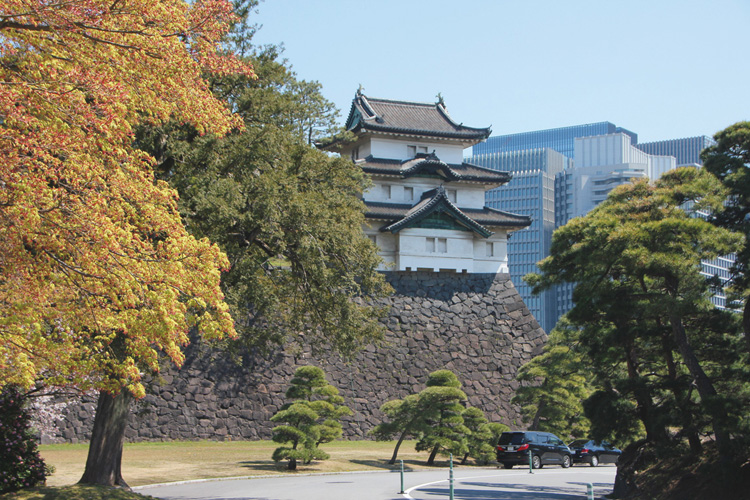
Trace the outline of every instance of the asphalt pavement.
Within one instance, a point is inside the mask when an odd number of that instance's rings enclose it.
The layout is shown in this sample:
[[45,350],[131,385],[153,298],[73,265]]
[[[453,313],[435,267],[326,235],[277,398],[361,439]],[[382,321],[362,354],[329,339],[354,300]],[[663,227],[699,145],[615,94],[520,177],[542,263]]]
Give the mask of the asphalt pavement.
[[[366,500],[437,500],[450,498],[449,469],[425,471],[407,471],[404,475],[404,492],[401,494],[401,476],[399,472],[383,471],[308,475],[300,474],[279,476],[195,481],[133,488],[140,493],[168,500],[341,500],[347,499]],[[491,468],[454,469],[453,496],[455,500],[559,500],[588,499],[589,484],[593,488],[594,498],[600,499],[613,490],[616,469],[613,465],[596,467],[577,466],[567,469],[548,467],[529,473],[528,469],[516,468],[508,470]]]

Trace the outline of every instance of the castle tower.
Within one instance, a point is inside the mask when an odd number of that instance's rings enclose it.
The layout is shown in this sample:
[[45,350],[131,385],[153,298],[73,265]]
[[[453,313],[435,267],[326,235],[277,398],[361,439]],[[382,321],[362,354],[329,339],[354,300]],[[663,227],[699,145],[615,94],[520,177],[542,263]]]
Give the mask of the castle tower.
[[379,247],[384,263],[382,270],[475,273],[508,273],[507,239],[510,232],[527,227],[532,223],[529,217],[496,210],[485,206],[485,192],[509,182],[510,174],[463,162],[463,150],[487,138],[491,132],[489,128],[470,128],[457,123],[448,115],[442,97],[437,103],[429,104],[370,98],[358,91],[354,98],[345,128],[357,135],[356,142],[337,147],[342,156],[348,156],[372,177],[373,185],[364,195],[368,225],[364,229],[369,238]]

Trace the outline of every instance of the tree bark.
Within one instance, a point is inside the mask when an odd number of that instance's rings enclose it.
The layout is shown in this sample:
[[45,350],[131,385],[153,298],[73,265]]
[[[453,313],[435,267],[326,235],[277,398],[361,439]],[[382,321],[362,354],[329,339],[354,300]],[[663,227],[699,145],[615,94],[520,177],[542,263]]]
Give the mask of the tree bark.
[[[690,408],[690,400],[689,391],[679,387],[677,370],[673,355],[673,348],[669,341],[669,336],[666,332],[662,337],[663,355],[667,364],[668,373],[676,403],[680,409],[679,413],[683,428],[683,432],[687,436],[691,451],[695,455],[701,454],[703,449],[698,432],[694,424],[693,414]],[[660,327],[662,326],[659,320]]]
[[393,454],[390,461],[389,460],[389,464],[395,464],[396,458],[398,454],[399,449],[409,430],[405,430],[400,436],[395,447]]
[[675,342],[683,360],[694,381],[703,404],[711,417],[717,448],[722,456],[727,457],[729,452],[730,437],[723,424],[723,417],[712,400],[717,397],[717,392],[711,380],[704,371],[689,341],[683,324],[679,316],[673,314],[669,316]]
[[113,395],[100,391],[85,470],[79,484],[93,484],[115,486],[130,489],[121,474],[122,455],[125,429],[128,421],[130,404],[133,397],[124,387],[119,394]]
[[428,465],[433,465],[438,452],[440,447],[439,445],[435,445],[428,459],[427,464]]
[[[528,430],[539,430],[540,423],[543,412],[546,410],[547,402],[546,398],[542,397],[539,402],[537,406],[537,410],[535,414],[531,424]],[[542,386],[546,385],[546,378],[545,381]]]
[[745,297],[745,304],[743,310],[742,322],[746,345],[748,352],[750,352],[750,297]]
[[652,408],[653,404],[649,391],[643,389],[642,385],[637,380],[641,377],[637,365],[635,350],[632,343],[624,347],[624,352],[629,379],[636,381],[636,386],[634,388],[634,396],[636,400],[636,410],[639,418],[643,424],[646,432],[646,439],[651,442],[663,442],[666,438],[666,430],[661,425],[657,425],[654,421]]

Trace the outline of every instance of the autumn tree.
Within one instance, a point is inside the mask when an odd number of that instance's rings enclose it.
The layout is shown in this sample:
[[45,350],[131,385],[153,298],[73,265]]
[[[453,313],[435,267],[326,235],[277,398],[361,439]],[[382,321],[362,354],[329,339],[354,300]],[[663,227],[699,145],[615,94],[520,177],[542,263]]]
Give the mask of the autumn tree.
[[282,406],[278,412],[271,418],[271,422],[283,424],[273,428],[272,441],[290,446],[281,446],[275,450],[272,457],[274,461],[288,460],[287,469],[296,470],[297,462],[309,463],[313,460],[324,460],[330,456],[318,447],[341,437],[343,431],[339,421],[341,417],[352,414],[351,409],[346,406],[336,387],[327,382],[324,371],[320,367],[304,366],[297,369],[286,393],[286,397],[291,400]]
[[120,472],[123,435],[129,399],[144,396],[141,373],[157,371],[160,354],[180,365],[189,327],[194,327],[209,339],[234,334],[233,322],[220,288],[220,272],[231,264],[217,246],[185,231],[178,211],[176,192],[153,177],[153,158],[132,146],[134,126],[141,123],[158,124],[171,120],[191,125],[199,134],[222,134],[241,124],[212,93],[203,77],[204,73],[253,75],[250,65],[219,53],[219,41],[233,21],[232,6],[225,0],[200,0],[189,4],[181,0],[73,0],[66,2],[6,0],[0,6],[0,186],[0,387],[10,383],[28,387],[35,382],[101,390],[83,482],[125,485]]

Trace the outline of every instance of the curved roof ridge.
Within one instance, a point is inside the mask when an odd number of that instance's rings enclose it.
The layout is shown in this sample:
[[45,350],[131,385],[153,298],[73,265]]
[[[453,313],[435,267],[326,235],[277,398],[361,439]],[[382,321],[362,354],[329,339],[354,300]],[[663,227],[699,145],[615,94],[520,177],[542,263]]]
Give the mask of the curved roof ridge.
[[400,171],[402,177],[408,177],[415,174],[428,167],[434,166],[443,170],[451,180],[457,180],[461,179],[461,174],[454,169],[447,163],[439,159],[434,152],[427,154],[420,154],[415,158],[407,160],[403,162]]
[[471,127],[463,125],[463,123],[456,123],[454,119],[450,115],[445,107],[444,103],[439,102],[435,104],[435,105],[438,110],[454,127],[472,130],[477,130],[477,131],[490,129],[492,127]]

